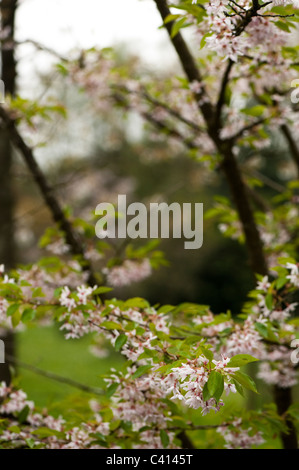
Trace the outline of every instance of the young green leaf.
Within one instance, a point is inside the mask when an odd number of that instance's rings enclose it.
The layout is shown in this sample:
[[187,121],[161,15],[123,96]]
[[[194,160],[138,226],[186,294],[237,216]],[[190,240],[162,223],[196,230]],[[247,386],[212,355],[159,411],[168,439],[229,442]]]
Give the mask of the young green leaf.
[[214,370],[210,373],[207,383],[207,386],[210,396],[214,398],[218,402],[224,390],[224,379],[221,373],[218,372]]
[[249,363],[251,363],[259,360],[250,355],[246,354],[239,354],[234,356],[230,359],[230,360],[227,366],[228,367],[241,367]]
[[143,375],[147,372],[152,368],[152,365],[142,365],[144,366],[140,366],[133,375],[132,378],[134,379],[139,377]]
[[116,381],[115,383],[113,383],[107,388],[106,392],[106,396],[109,398],[115,393],[119,385]]
[[240,371],[238,371],[230,376],[245,388],[254,392],[254,393],[258,393],[255,383],[248,375]]
[[116,351],[120,351],[127,341],[127,336],[124,334],[120,334],[122,335],[118,336],[115,342],[115,349]]
[[162,444],[164,448],[167,448],[169,444],[169,437],[167,433],[163,428],[160,432],[160,437]]

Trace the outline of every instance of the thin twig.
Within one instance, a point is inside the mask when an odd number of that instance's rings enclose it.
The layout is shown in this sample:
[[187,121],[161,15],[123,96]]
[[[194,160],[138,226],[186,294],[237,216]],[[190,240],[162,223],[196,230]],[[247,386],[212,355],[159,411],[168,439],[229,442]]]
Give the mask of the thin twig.
[[35,366],[24,362],[9,355],[5,355],[8,362],[20,367],[28,370],[36,374],[47,378],[70,386],[78,389],[85,392],[94,394],[99,395],[103,395],[103,391],[99,389],[92,387],[86,385],[78,382],[72,379],[58,375],[52,372],[46,371]]

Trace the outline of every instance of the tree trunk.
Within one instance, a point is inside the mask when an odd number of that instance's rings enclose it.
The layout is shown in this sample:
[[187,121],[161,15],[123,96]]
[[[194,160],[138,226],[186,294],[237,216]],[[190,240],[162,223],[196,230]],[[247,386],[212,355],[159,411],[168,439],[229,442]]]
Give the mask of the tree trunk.
[[[14,198],[12,178],[12,165],[13,161],[12,148],[6,128],[0,128],[0,263],[5,264],[5,268],[9,269],[15,266],[16,256],[16,251],[14,233]],[[4,44],[1,48],[1,79],[4,81],[5,93],[13,96],[15,92],[16,72],[16,67],[14,55],[14,49],[12,45],[12,41],[14,37],[15,15],[17,4],[17,0],[2,0],[0,5],[1,17],[1,30],[9,29],[9,37],[8,39],[11,44],[7,48]],[[13,332],[5,331],[2,336],[5,346],[5,352],[7,355],[14,356],[15,350],[15,344]],[[5,363],[0,365],[0,380],[9,383],[11,379],[10,375],[9,364]]]

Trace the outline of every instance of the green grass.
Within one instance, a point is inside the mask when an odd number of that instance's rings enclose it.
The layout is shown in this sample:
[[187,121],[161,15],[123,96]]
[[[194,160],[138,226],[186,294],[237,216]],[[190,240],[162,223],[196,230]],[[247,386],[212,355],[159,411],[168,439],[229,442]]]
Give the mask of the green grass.
[[[17,334],[17,356],[22,362],[30,364],[42,369],[76,381],[92,387],[102,388],[103,382],[101,375],[108,373],[111,367],[115,367],[122,362],[121,357],[112,351],[108,358],[101,359],[94,356],[89,352],[90,339],[88,336],[77,340],[65,340],[62,333],[55,327],[31,328]],[[19,386],[27,393],[29,398],[35,402],[37,406],[50,408],[56,403],[65,400],[74,394],[82,396],[89,395],[73,387],[42,376],[18,366],[16,379]]]

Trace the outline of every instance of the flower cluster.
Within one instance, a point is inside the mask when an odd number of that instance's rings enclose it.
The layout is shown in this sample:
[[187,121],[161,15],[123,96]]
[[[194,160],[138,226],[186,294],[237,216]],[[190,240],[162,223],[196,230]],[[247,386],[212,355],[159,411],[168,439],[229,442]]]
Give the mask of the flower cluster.
[[251,428],[243,429],[241,428],[242,423],[241,418],[233,422],[230,426],[221,426],[216,429],[223,437],[226,443],[224,448],[231,449],[235,449],[239,448],[244,449],[248,449],[263,444],[265,441],[263,437],[261,432],[253,433],[251,432]]
[[123,264],[118,266],[114,266],[111,268],[106,268],[102,271],[107,277],[107,281],[108,285],[115,287],[120,287],[129,285],[132,283],[140,282],[150,276],[152,272],[150,261],[148,259],[144,259],[141,261],[125,260]]
[[299,272],[298,265],[293,263],[287,263],[286,267],[290,270],[290,274],[287,277],[287,279],[289,279],[292,285],[296,287],[299,287]]
[[[172,368],[170,373],[163,379],[163,385],[167,394],[172,394],[172,399],[177,399],[181,401],[188,407],[196,409],[201,408],[203,416],[212,410],[219,411],[221,406],[223,406],[223,401],[217,400],[213,397],[205,396],[204,389],[209,380],[211,369],[211,364],[206,357],[200,356],[196,359],[185,363],[178,367]],[[227,394],[231,392],[235,394],[236,390],[234,385],[230,380],[230,375],[240,369],[227,367],[230,359],[222,356],[222,360],[218,361],[213,360],[214,367],[213,371],[218,373],[219,377],[226,377],[227,382],[223,382],[223,389],[225,389]]]
[[[0,423],[0,443],[3,448],[20,448],[24,447],[54,449],[70,449],[103,448],[98,444],[94,443],[96,432],[105,435],[109,432],[109,423],[103,422],[101,416],[95,412],[94,419],[87,423],[82,423],[80,426],[70,427],[62,417],[55,418],[43,410],[42,414],[36,411],[35,405],[32,401],[28,401],[26,393],[21,390],[15,390],[11,387],[7,387],[4,382],[0,384],[0,415],[2,419],[2,423],[8,421],[9,425],[7,429],[3,429]],[[45,434],[45,428],[48,430]]]

